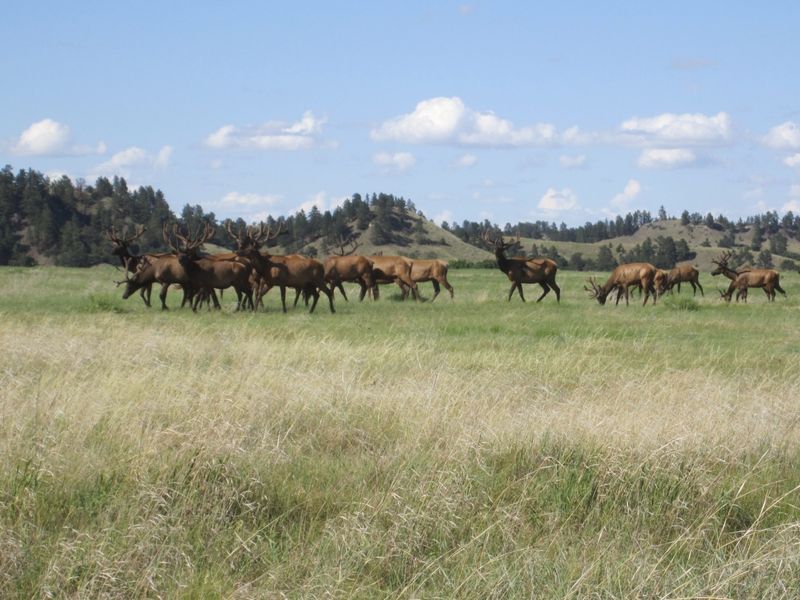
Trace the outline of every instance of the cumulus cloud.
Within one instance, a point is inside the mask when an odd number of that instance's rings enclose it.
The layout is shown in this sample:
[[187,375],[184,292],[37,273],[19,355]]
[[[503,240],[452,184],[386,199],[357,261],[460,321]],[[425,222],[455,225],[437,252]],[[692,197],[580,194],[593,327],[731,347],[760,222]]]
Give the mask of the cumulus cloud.
[[288,123],[277,121],[272,121],[253,126],[239,127],[232,125],[226,125],[207,136],[205,142],[206,146],[216,149],[279,150],[301,150],[311,148],[317,143],[326,119],[315,117],[311,111],[306,111],[300,120],[294,123]]
[[241,193],[237,191],[231,191],[224,196],[221,201],[221,206],[236,207],[267,207],[274,206],[280,202],[280,196],[269,194],[247,193]]
[[641,118],[635,117],[621,123],[621,130],[631,141],[647,145],[679,144],[684,145],[723,143],[730,139],[732,132],[732,125],[730,116],[726,112],[721,112],[716,115],[710,116],[699,113],[689,114],[681,114],[665,113],[652,117]]
[[794,184],[790,187],[789,194],[789,200],[782,206],[782,210],[786,212],[791,211],[795,213],[800,213],[800,184]]
[[538,208],[549,211],[564,211],[571,210],[578,207],[578,202],[577,197],[571,189],[567,188],[559,190],[549,187],[538,203]]
[[378,141],[394,141],[408,143],[434,143],[481,146],[521,146],[559,143],[559,137],[555,126],[548,124],[536,124],[531,126],[518,128],[511,122],[498,116],[491,112],[479,112],[467,107],[459,97],[438,97],[419,102],[413,112],[401,115],[386,121],[371,131],[372,139]]
[[341,205],[349,197],[345,196],[333,197],[324,191],[320,191],[309,199],[292,209],[291,214],[301,210],[308,212],[315,206],[322,212],[328,210],[332,210]]
[[476,165],[478,161],[478,157],[472,154],[465,154],[461,156],[454,162],[454,166],[461,168],[468,168],[472,167]]
[[800,125],[791,121],[787,122],[772,128],[763,139],[763,143],[771,148],[782,149],[796,149],[800,148]]
[[799,153],[786,157],[783,161],[784,165],[791,167],[791,168],[800,167],[800,153]]
[[115,175],[129,178],[133,170],[139,168],[148,168],[163,169],[167,167],[173,152],[172,146],[166,145],[160,149],[158,153],[154,155],[139,147],[133,146],[116,153],[108,160],[96,166],[89,178],[93,179],[99,176],[105,176],[109,177]]
[[563,155],[559,157],[559,161],[562,167],[569,169],[576,169],[584,167],[586,164],[586,156],[584,155],[571,156],[567,155]]
[[22,132],[16,142],[12,144],[11,151],[15,154],[27,156],[50,156],[102,154],[106,152],[106,145],[102,142],[98,142],[95,146],[71,145],[71,131],[69,127],[52,119],[46,118],[32,124]]
[[638,162],[639,166],[645,168],[662,168],[666,169],[683,167],[692,165],[697,161],[697,157],[694,152],[688,149],[680,148],[671,148],[667,149],[648,149],[643,151],[639,157]]
[[432,217],[432,219],[437,225],[441,226],[443,222],[451,222],[453,219],[453,213],[449,210],[443,210],[443,211]]
[[623,210],[627,208],[634,199],[638,196],[641,191],[641,186],[640,182],[634,179],[629,179],[623,191],[612,198],[609,204],[616,209]]
[[383,172],[392,172],[401,173],[406,171],[415,165],[416,161],[415,157],[411,153],[405,152],[400,152],[392,154],[386,152],[382,152],[373,156],[373,163],[381,167]]

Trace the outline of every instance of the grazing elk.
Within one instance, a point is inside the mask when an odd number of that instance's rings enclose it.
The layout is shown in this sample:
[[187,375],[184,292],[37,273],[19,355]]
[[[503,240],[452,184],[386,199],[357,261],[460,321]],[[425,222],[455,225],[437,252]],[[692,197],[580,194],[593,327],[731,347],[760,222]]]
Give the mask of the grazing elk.
[[[359,298],[362,302],[368,290],[373,287],[373,261],[364,256],[354,255],[355,250],[361,245],[354,241],[344,242],[340,240],[340,252],[328,257],[324,264],[325,280],[334,292],[337,287],[347,302],[347,298],[342,282],[357,282],[361,288]],[[349,250],[345,249],[348,244],[350,246]]]
[[774,301],[777,291],[785,295],[785,291],[780,287],[780,275],[778,271],[770,269],[747,269],[735,270],[729,267],[729,261],[732,255],[732,251],[727,251],[711,261],[718,267],[710,273],[714,276],[722,274],[732,281],[725,292],[720,292],[721,296],[729,303],[735,290],[736,292],[736,302],[740,299],[747,301],[747,289],[752,288],[763,288],[769,302]]
[[395,283],[402,283],[410,289],[414,300],[419,300],[417,284],[412,280],[411,273],[413,265],[411,260],[407,258],[399,256],[384,256],[381,254],[366,257],[372,262],[373,285],[371,288],[374,300],[379,299],[379,291],[378,284]]
[[699,287],[702,296],[704,296],[704,292],[699,280],[699,270],[689,264],[683,264],[677,265],[670,270],[668,275],[666,289],[671,292],[676,284],[678,293],[681,291],[681,282],[690,283],[693,289],[693,297]]
[[[127,227],[124,228],[121,236],[117,233],[116,229],[113,225],[104,235],[112,244],[112,255],[118,257],[123,267],[130,273],[135,273],[142,261],[146,256],[155,257],[164,255],[157,254],[135,255],[131,254],[129,247],[145,233],[146,229],[144,226],[137,227],[136,232],[131,236],[127,236]],[[140,287],[140,294],[141,297],[147,307],[151,306],[150,300],[152,288],[152,283]]]
[[306,257],[287,256],[281,261],[273,261],[271,255],[259,251],[260,246],[265,242],[276,237],[281,233],[282,223],[277,232],[271,233],[270,228],[262,223],[259,227],[248,231],[246,235],[240,233],[237,237],[237,255],[248,259],[253,267],[267,284],[271,287],[276,286],[280,287],[283,312],[287,312],[285,299],[287,286],[310,293],[313,299],[309,312],[313,313],[319,299],[320,290],[328,296],[331,313],[335,313],[332,291],[326,286],[325,279],[324,266],[318,261]]
[[560,287],[556,284],[557,264],[549,258],[539,258],[529,259],[525,257],[516,257],[508,258],[504,252],[516,244],[516,242],[505,243],[501,235],[498,240],[491,239],[488,231],[484,231],[481,237],[486,244],[493,247],[499,270],[507,275],[512,284],[508,296],[509,302],[516,288],[519,293],[520,298],[525,302],[522,285],[524,283],[538,283],[544,291],[536,302],[540,302],[553,288],[558,302],[560,302]]
[[[141,257],[135,272],[130,277],[126,270],[126,281],[117,282],[117,286],[125,282],[126,288],[123,294],[123,300],[127,298],[138,290],[154,283],[161,283],[161,290],[159,296],[163,310],[168,310],[166,303],[166,296],[170,285],[180,285],[183,290],[183,298],[181,307],[192,300],[194,292],[189,276],[180,264],[176,255],[170,254],[145,255]],[[165,244],[169,247],[169,243],[166,222],[161,229]]]
[[[454,296],[454,290],[447,280],[448,266],[447,261],[438,259],[422,260],[414,259],[412,263],[411,278],[417,284],[430,281],[434,288],[434,294],[430,301],[434,301],[440,292],[440,284],[449,291],[452,300]],[[409,289],[404,283],[398,281],[404,299],[408,296]]]
[[657,299],[657,294],[655,286],[655,282],[658,269],[649,263],[630,263],[617,266],[603,286],[599,286],[594,277],[590,278],[586,281],[592,286],[591,290],[584,285],[584,289],[589,292],[591,298],[596,298],[600,304],[604,305],[608,296],[612,291],[617,290],[617,304],[620,298],[620,292],[624,293],[626,305],[629,305],[628,288],[639,286],[644,292],[644,298],[643,305],[646,305],[648,298],[653,294],[653,302],[655,306]]

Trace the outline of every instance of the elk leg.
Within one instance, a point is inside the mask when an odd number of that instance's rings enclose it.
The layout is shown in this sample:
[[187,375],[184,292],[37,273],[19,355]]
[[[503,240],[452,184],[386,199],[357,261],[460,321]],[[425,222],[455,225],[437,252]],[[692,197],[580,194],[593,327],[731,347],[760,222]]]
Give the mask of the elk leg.
[[441,282],[448,291],[450,294],[451,300],[454,299],[454,290],[452,286],[449,283],[445,277]]
[[438,281],[434,279],[431,282],[433,286],[434,290],[434,294],[432,298],[431,297],[431,302],[435,301],[436,297],[439,295],[440,291],[440,286]]
[[702,287],[698,280],[696,283],[697,287],[700,289],[701,295],[703,298],[704,296],[704,292]]
[[293,307],[296,308],[302,289],[298,287],[299,288],[295,288],[296,293],[294,301]]
[[313,313],[317,304],[319,297],[319,292],[316,286],[310,288],[306,288],[306,291],[313,294],[313,301],[309,310],[309,314]]
[[[341,281],[340,281],[331,289],[334,290],[337,288],[339,289],[345,301],[349,301],[346,295],[345,290],[343,286]],[[361,300],[363,300],[364,293],[366,293],[363,283],[362,284],[362,289]]]
[[522,299],[523,302],[526,302],[524,295],[522,286],[521,282],[519,282],[516,284],[521,299]]
[[329,302],[330,309],[331,313],[335,313],[335,311],[333,301],[333,288],[329,289],[326,287],[321,287],[322,291],[327,295]]
[[401,293],[401,297],[404,302],[408,297],[410,288],[408,288],[399,278],[396,282],[396,283],[400,289]]
[[[166,304],[166,300],[167,292],[170,284],[165,283],[161,285],[161,290],[159,296],[162,306],[162,310],[168,310],[168,306]],[[186,292],[184,288],[184,296]]]
[[280,288],[281,299],[283,312],[286,313],[287,311],[285,299],[286,295],[286,287],[283,285],[281,285]]
[[509,292],[507,301],[511,302],[510,301],[514,291],[515,291],[517,285],[516,282],[514,284],[513,282]]
[[379,300],[379,294],[380,294],[379,290],[379,286],[377,283],[371,288],[373,299],[375,301]]
[[538,303],[539,302],[548,294],[550,290],[549,286],[545,283],[541,281],[539,285],[543,288],[543,292],[536,302]]
[[368,287],[364,282],[363,280],[359,279],[359,284],[361,288],[359,299],[360,302],[363,301],[367,293],[369,288]]

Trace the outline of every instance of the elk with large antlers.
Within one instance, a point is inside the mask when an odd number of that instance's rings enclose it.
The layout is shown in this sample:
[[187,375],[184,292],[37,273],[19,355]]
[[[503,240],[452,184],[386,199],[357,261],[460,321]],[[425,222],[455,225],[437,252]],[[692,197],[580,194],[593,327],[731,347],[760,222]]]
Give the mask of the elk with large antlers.
[[364,256],[354,255],[355,251],[361,244],[351,239],[347,241],[339,240],[340,251],[328,257],[324,264],[325,280],[334,292],[337,287],[347,302],[347,297],[342,282],[354,282],[359,284],[361,288],[359,300],[363,300],[368,290],[373,287],[373,261]]
[[275,286],[280,287],[283,312],[287,312],[285,298],[287,286],[310,293],[313,299],[309,312],[313,312],[319,299],[320,290],[327,295],[331,312],[334,313],[333,294],[325,282],[324,266],[318,261],[308,258],[287,256],[283,262],[271,261],[271,254],[259,252],[260,245],[279,235],[283,226],[282,222],[276,232],[271,232],[271,228],[262,223],[258,227],[248,231],[246,236],[240,235],[237,240],[237,254],[250,260],[254,268],[270,287]]
[[[412,263],[411,278],[417,284],[430,281],[434,288],[434,294],[430,301],[434,301],[440,292],[440,285],[445,287],[450,294],[452,300],[454,296],[454,291],[447,279],[447,275],[449,266],[446,260],[435,259],[414,259]],[[399,280],[398,282],[405,300],[409,292],[409,288]]]
[[[194,288],[223,289],[231,287],[235,290],[237,299],[236,310],[240,310],[243,306],[242,302],[244,297],[247,306],[253,307],[253,293],[250,283],[250,274],[252,267],[249,262],[241,260],[237,257],[220,259],[212,257],[198,256],[197,252],[200,247],[214,236],[214,230],[210,225],[206,224],[202,234],[198,232],[192,239],[183,235],[174,227],[175,236],[184,243],[181,248],[177,248],[170,243],[170,247],[174,250],[182,267],[186,270]],[[192,309],[197,310],[196,302]]]
[[556,282],[556,278],[558,267],[554,261],[548,258],[538,258],[530,259],[523,257],[506,257],[506,251],[516,245],[517,242],[505,243],[501,235],[497,240],[491,239],[488,230],[483,232],[481,237],[486,244],[494,248],[495,255],[499,269],[506,274],[512,284],[508,296],[508,302],[516,289],[519,293],[520,298],[525,302],[522,284],[535,283],[540,285],[543,291],[537,302],[541,301],[552,289],[556,293],[557,302],[560,302],[560,289]]
[[[133,255],[130,251],[130,246],[144,234],[147,229],[143,226],[138,226],[135,232],[132,236],[127,236],[127,227],[123,228],[121,236],[113,225],[105,234],[106,239],[112,243],[112,254],[120,259],[121,264],[126,271],[132,274],[136,272],[145,256],[153,257],[164,256],[159,254]],[[147,307],[151,306],[150,300],[152,288],[152,283],[148,283],[140,288],[140,295],[142,299]],[[126,273],[126,281],[128,277]]]
[[[608,295],[615,289],[624,293],[627,307],[629,303],[628,288],[639,286],[644,292],[643,306],[647,303],[649,296],[653,294],[653,302],[655,306],[657,299],[657,292],[655,288],[656,275],[658,270],[650,263],[630,263],[617,266],[603,286],[599,286],[594,277],[590,278],[586,281],[591,285],[592,289],[584,286],[585,290],[589,292],[591,298],[596,298],[601,305],[605,304]],[[617,304],[620,299],[618,293]]]
[[728,265],[732,255],[732,251],[727,251],[711,261],[718,266],[715,270],[711,272],[712,276],[723,275],[731,280],[727,291],[719,293],[729,303],[735,290],[737,294],[737,302],[742,297],[746,303],[748,288],[762,288],[767,296],[768,301],[774,301],[777,291],[785,295],[785,291],[780,287],[780,275],[778,271],[770,269],[746,269],[734,270]]

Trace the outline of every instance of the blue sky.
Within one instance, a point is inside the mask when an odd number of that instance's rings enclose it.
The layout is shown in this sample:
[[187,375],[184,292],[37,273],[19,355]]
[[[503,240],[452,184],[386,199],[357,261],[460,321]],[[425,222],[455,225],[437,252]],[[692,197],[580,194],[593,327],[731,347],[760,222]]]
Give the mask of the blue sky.
[[800,211],[800,82],[795,65],[800,52],[800,3],[671,2],[658,7],[637,2],[192,3],[53,2],[5,7],[0,27],[4,87],[0,99],[0,163],[93,181],[98,175],[123,175],[130,184],[160,187],[174,209],[197,203],[223,217],[259,218],[311,207],[332,208],[353,193],[389,192],[409,198],[430,217],[452,221],[490,219],[499,223],[541,219],[575,224],[637,209],[723,213],[734,218],[766,210]]

